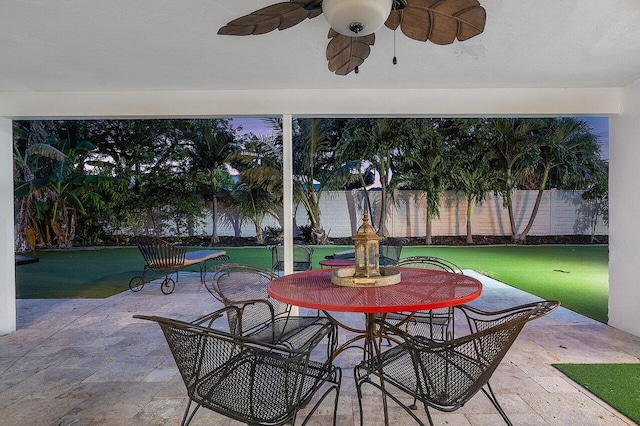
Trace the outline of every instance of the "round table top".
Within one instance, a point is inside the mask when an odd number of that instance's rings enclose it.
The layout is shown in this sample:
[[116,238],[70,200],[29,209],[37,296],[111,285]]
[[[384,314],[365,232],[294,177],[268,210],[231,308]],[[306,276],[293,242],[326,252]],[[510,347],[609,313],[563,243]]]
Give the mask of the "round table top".
[[295,306],[330,311],[374,313],[427,310],[452,306],[466,303],[480,296],[483,287],[480,281],[468,276],[441,271],[415,268],[393,267],[401,272],[401,282],[395,285],[379,287],[345,287],[334,285],[331,281],[332,269],[322,269],[296,273],[277,278],[269,283],[267,289],[269,295],[276,299]]
[[336,258],[332,259],[324,259],[319,261],[320,266],[337,267],[341,267],[352,266],[356,263],[354,259],[349,259]]

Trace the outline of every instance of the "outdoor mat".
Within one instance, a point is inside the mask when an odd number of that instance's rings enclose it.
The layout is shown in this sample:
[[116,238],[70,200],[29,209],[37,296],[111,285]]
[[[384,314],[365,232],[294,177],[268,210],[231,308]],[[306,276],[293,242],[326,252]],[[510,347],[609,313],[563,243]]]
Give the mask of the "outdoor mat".
[[640,425],[640,364],[552,364],[557,369],[601,399]]

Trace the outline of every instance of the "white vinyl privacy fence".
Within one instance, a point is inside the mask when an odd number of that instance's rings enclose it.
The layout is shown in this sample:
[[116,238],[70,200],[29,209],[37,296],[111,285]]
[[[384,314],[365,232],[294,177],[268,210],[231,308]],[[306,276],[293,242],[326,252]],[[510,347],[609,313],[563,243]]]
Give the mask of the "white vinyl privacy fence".
[[[539,209],[529,235],[591,235],[594,207],[581,198],[581,191],[546,190],[543,195]],[[330,237],[348,237],[353,235],[360,223],[366,203],[363,190],[324,192],[321,202],[321,222]],[[420,191],[396,191],[394,196],[395,202],[389,206],[385,235],[395,237],[422,237],[426,235],[426,211],[424,194]],[[509,216],[501,197],[489,195],[483,204],[472,206],[472,231],[473,235],[510,236]],[[433,236],[455,236],[466,235],[466,217],[467,203],[464,195],[450,191],[445,194],[441,206],[440,217],[433,219],[432,228]],[[221,208],[221,213],[218,219],[218,231],[220,236],[237,236],[248,237],[255,236],[254,225],[248,222],[240,223],[240,219]],[[534,207],[537,191],[515,191],[513,198],[515,220],[519,231],[523,231]],[[369,195],[373,205],[375,225],[380,213],[380,191],[370,191]],[[309,224],[305,210],[299,205],[294,222],[299,226]],[[603,219],[599,217],[595,231],[596,235],[608,235],[608,228]],[[280,227],[278,220],[268,217],[263,221],[263,228],[269,226]],[[208,222],[195,232],[205,235],[210,233],[210,216]]]

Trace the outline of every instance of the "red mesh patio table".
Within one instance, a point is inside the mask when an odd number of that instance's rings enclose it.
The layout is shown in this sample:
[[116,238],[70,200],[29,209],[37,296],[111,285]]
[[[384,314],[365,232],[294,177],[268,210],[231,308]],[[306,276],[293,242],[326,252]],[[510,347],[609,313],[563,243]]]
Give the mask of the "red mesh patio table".
[[[359,335],[343,343],[334,353],[335,357],[359,340],[364,340],[364,356],[380,353],[380,338],[383,334],[382,330],[377,329],[375,319],[377,314],[396,312],[411,312],[449,307],[469,302],[479,297],[482,291],[482,285],[480,281],[468,276],[441,271],[415,268],[392,267],[401,272],[401,281],[396,285],[373,287],[347,287],[335,285],[331,281],[332,269],[313,270],[292,274],[277,278],[269,283],[267,289],[269,295],[275,299],[296,306],[313,309],[322,310],[328,318],[337,325]],[[331,316],[330,312],[357,312],[365,314],[365,328],[360,330],[350,327]],[[385,424],[388,424],[386,397],[384,402]]]
[[448,307],[466,303],[480,296],[483,285],[477,280],[468,276],[441,271],[415,268],[393,267],[401,273],[401,282],[395,285],[379,287],[345,287],[334,285],[331,281],[332,269],[324,269],[301,272],[280,277],[270,282],[267,289],[270,296],[276,299],[296,306],[325,311],[344,312],[359,312],[367,314],[425,310]]

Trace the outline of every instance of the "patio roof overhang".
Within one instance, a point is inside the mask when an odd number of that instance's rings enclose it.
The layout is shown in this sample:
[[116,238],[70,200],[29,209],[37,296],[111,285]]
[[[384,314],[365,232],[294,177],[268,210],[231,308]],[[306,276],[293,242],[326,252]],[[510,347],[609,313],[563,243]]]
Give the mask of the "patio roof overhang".
[[139,2],[61,1],[44,2],[28,0],[4,5],[0,21],[0,118],[1,171],[0,204],[0,268],[5,274],[0,283],[0,334],[15,329],[15,281],[13,273],[13,224],[11,171],[11,119],[25,118],[110,118],[236,116],[240,115],[327,116],[609,115],[617,118],[612,121],[611,144],[611,260],[612,324],[640,336],[640,301],[631,283],[635,275],[632,251],[640,241],[633,212],[638,210],[639,193],[621,193],[634,178],[640,151],[633,143],[640,129],[640,3],[630,0],[604,0],[595,4],[589,0],[482,0],[488,16],[484,33],[464,43],[441,46],[416,42],[397,34],[398,66],[391,66],[393,33],[383,28],[360,74],[338,77],[328,72],[324,55],[328,25],[321,16],[290,29],[252,37],[217,37],[216,30],[233,18],[275,2],[270,0],[197,0],[186,4],[163,0],[144,0]]

